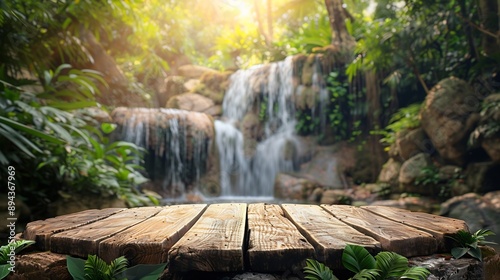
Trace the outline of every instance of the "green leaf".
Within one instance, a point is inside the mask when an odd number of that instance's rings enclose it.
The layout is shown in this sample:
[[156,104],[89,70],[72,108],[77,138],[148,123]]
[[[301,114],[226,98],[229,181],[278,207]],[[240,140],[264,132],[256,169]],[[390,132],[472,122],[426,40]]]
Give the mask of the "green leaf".
[[469,250],[469,248],[463,247],[454,247],[456,248],[452,248],[451,252],[452,256],[456,259],[458,259],[465,255]]
[[400,279],[420,280],[424,280],[427,279],[430,274],[430,271],[427,269],[423,267],[410,267],[401,275]]
[[471,248],[468,250],[468,254],[473,257],[479,260],[480,261],[482,261],[482,255],[481,251],[479,247],[473,247],[475,248]]
[[0,123],[3,123],[13,128],[14,129],[22,131],[34,136],[53,143],[58,144],[64,144],[64,141],[35,129],[29,127],[23,124],[9,119],[4,117],[0,116]]
[[334,276],[332,271],[322,263],[319,262],[313,259],[307,259],[306,262],[306,267],[304,267],[304,273],[306,274],[305,279],[312,280],[338,280],[338,278]]
[[357,273],[365,269],[372,269],[376,268],[376,262],[374,257],[370,255],[370,253],[363,247],[358,245],[354,245],[348,244],[344,250],[342,256],[342,262],[345,268],[355,273]]
[[0,265],[0,279],[2,279],[6,277],[10,274],[11,271],[9,269],[11,266],[8,264],[3,264],[5,265]]
[[351,278],[349,279],[356,280],[367,280],[386,279],[380,277],[379,270],[377,269],[363,269]]
[[408,259],[396,253],[392,252],[381,252],[375,257],[376,261],[376,267],[381,270],[381,275],[382,279],[401,276],[408,268]]
[[69,102],[52,101],[47,104],[55,108],[63,110],[73,110],[91,107],[97,106],[97,102],[95,101],[89,101],[73,102],[69,103]]
[[112,132],[116,129],[117,125],[116,124],[108,123],[102,123],[101,125],[101,129],[104,133],[108,134]]
[[84,271],[85,265],[85,260],[79,258],[75,258],[68,255],[67,258],[67,268],[73,279],[78,280],[85,280],[85,269]]
[[[121,256],[113,260],[109,266],[109,270],[111,275],[118,279],[121,279],[121,277],[117,277],[117,275],[125,271],[128,265],[128,260],[123,256]],[[123,277],[126,278],[131,278],[129,277]]]

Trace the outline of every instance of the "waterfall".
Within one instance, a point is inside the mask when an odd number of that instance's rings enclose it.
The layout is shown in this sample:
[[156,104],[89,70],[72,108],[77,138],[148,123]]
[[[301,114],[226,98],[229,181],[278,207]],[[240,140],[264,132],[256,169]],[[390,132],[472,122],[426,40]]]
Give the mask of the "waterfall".
[[188,185],[196,185],[206,167],[211,135],[205,129],[207,122],[211,123],[211,119],[204,114],[174,109],[124,108],[116,108],[112,114],[114,120],[119,124],[118,139],[133,143],[140,147],[144,148],[147,152],[144,158],[144,165],[150,179],[160,185],[165,193],[174,197],[184,194]]
[[[216,142],[219,152],[221,175],[221,187],[223,196],[273,196],[273,187],[276,175],[280,172],[294,170],[294,155],[299,147],[295,134],[295,108],[293,100],[294,94],[292,56],[283,61],[270,64],[267,68],[263,65],[244,70],[240,70],[231,76],[229,88],[226,93],[223,103],[224,112],[223,121],[216,121]],[[237,124],[241,124],[246,114],[253,111],[259,110],[259,117],[264,123],[262,137],[256,145],[252,156],[245,155],[243,135]]]

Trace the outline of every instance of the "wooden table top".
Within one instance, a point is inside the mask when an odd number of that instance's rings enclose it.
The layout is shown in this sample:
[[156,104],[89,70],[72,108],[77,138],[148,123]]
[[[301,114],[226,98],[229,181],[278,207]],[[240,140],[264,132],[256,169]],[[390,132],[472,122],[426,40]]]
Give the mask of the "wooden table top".
[[88,210],[29,223],[21,238],[35,240],[38,249],[85,258],[90,254],[96,254],[108,262],[122,255],[126,256],[131,265],[140,264],[168,263],[169,271],[216,271],[221,272],[250,270],[259,272],[284,271],[295,265],[300,265],[308,258],[316,258],[334,268],[341,268],[341,255],[346,244],[355,244],[363,246],[373,253],[383,250],[393,251],[407,257],[429,255],[440,252],[449,252],[449,238],[444,237],[468,228],[464,221],[423,213],[381,206],[365,206],[359,207],[338,205],[268,204],[223,203],[219,204],[190,204],[159,207],[115,208]]

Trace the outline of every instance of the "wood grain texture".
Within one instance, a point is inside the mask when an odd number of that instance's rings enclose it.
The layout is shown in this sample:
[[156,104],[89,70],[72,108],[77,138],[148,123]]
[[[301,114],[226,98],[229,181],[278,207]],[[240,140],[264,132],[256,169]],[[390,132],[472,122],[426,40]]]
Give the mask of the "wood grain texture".
[[374,238],[375,240],[379,241],[383,250],[393,251],[406,257],[428,255],[437,252],[437,240],[430,234],[425,232],[388,219],[361,208],[352,206],[336,205],[323,205],[321,206],[340,220],[348,224],[359,231]]
[[124,255],[129,261],[130,266],[138,264],[155,264],[167,262],[168,254],[169,249],[190,229],[201,215],[207,204],[196,204],[194,205],[177,205],[164,207],[158,214],[115,235],[99,243],[99,256],[108,262],[120,256]]
[[52,235],[50,239],[51,244],[50,248],[52,252],[72,255],[86,258],[90,254],[97,254],[99,242],[147,219],[158,213],[161,209],[161,207],[142,207],[140,208],[130,208],[108,217],[90,224],[56,234]]
[[225,204],[214,204],[209,206],[198,220],[193,226],[169,251],[169,269],[173,271],[242,271],[244,267],[243,252],[243,247],[246,221],[247,205],[242,203],[227,203]]
[[286,218],[282,209],[279,205],[270,205],[262,203],[250,204],[248,208],[248,254],[249,270],[266,272],[273,271],[284,271],[299,265],[303,267],[305,263],[305,259],[314,257],[314,248],[298,230],[292,222]]
[[334,268],[342,268],[341,256],[344,249],[347,244],[353,244],[363,246],[373,254],[380,250],[380,243],[374,239],[360,232],[339,220],[319,206],[315,205],[287,204],[283,204],[282,206],[286,215],[296,226],[299,230],[315,248],[317,259],[322,262],[328,263],[329,267]]
[[54,234],[79,227],[88,224],[92,223],[110,216],[126,209],[124,208],[107,208],[102,210],[96,209],[86,210],[81,212],[69,214],[43,220],[36,221],[28,223],[25,230],[22,235],[23,239],[36,241],[35,246],[38,250],[43,251],[50,249],[50,237]]
[[468,230],[468,226],[464,221],[446,217],[439,216],[421,212],[413,212],[408,210],[390,207],[376,206],[363,206],[360,208],[365,209],[394,221],[413,227],[432,234],[437,241],[438,245],[438,250],[443,252],[451,250],[452,243],[450,239],[445,237],[454,234],[461,230]]

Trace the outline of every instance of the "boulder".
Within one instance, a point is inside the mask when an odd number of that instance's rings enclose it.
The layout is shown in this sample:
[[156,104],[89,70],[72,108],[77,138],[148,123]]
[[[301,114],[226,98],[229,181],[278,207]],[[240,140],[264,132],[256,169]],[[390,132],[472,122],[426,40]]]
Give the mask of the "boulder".
[[189,79],[199,79],[203,74],[207,73],[211,73],[218,72],[215,70],[207,67],[189,64],[188,65],[184,65],[180,66],[177,70],[179,75],[185,77]]
[[392,158],[390,158],[383,166],[378,178],[378,182],[385,183],[387,183],[391,185],[396,186],[398,183],[399,174],[401,169],[401,163],[397,161]]
[[395,144],[399,154],[403,161],[408,159],[417,154],[422,152],[427,153],[431,153],[433,148],[430,140],[427,136],[422,128],[418,128],[408,131],[406,130],[398,133]]
[[185,78],[180,76],[168,76],[164,81],[163,88],[162,86],[160,90],[157,94],[157,100],[159,107],[164,107],[169,99],[173,97],[174,96],[184,93],[188,91],[186,87],[184,86],[185,80]]
[[327,190],[325,191],[324,191],[320,201],[321,204],[338,204],[349,205],[351,204],[353,200],[352,196],[347,193],[343,190]]
[[482,108],[486,108],[481,111],[481,114],[478,127],[476,129],[481,139],[481,145],[482,147],[493,161],[500,162],[500,129],[499,125],[500,121],[500,93],[489,95],[483,102]]
[[417,178],[423,175],[422,170],[426,167],[431,166],[431,160],[429,154],[420,153],[405,161],[402,165],[400,171],[398,180],[402,184],[413,184]]
[[467,150],[467,141],[474,124],[468,119],[472,114],[478,111],[480,103],[472,88],[464,81],[453,77],[452,77],[441,81],[434,87],[430,91],[425,100],[420,113],[422,127],[430,139],[433,145],[441,157],[446,161],[460,165],[464,163]]
[[500,191],[496,191],[494,192],[490,192],[483,196],[473,193],[469,193],[464,195],[452,198],[443,203],[442,202],[440,215],[463,220],[467,223],[471,232],[474,232],[480,229],[489,229],[496,233],[497,235],[489,237],[486,239],[500,244],[500,235],[498,235],[500,231]]
[[183,85],[185,89],[189,92],[195,92],[196,88],[199,87],[200,83],[201,83],[199,79],[190,79],[183,84]]
[[312,180],[297,177],[284,173],[280,173],[276,178],[274,186],[274,197],[278,199],[290,200],[295,201],[306,201],[309,197],[314,198],[313,194],[317,188],[323,188],[320,184]]
[[467,167],[465,171],[465,181],[466,185],[470,187],[472,192],[481,193],[485,193],[491,191],[500,190],[500,163],[492,162],[478,162],[474,163],[470,163]]
[[198,93],[214,101],[214,104],[221,105],[223,101],[226,90],[227,91],[229,84],[229,78],[233,72],[225,71],[227,72],[208,72],[203,74],[200,79],[198,84],[196,86],[191,92]]
[[183,110],[197,112],[203,112],[207,111],[214,106],[215,106],[214,102],[210,99],[199,94],[193,93],[186,93],[178,95],[172,97],[167,101],[166,106],[168,108],[180,109]]

